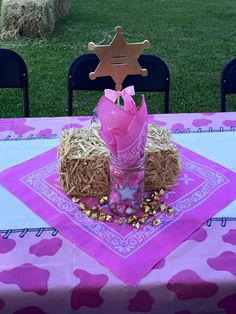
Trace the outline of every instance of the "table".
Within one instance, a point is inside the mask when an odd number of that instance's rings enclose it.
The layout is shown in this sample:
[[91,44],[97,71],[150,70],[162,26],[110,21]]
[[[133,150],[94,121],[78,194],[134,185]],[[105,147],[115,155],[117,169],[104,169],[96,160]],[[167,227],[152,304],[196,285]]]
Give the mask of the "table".
[[[45,313],[50,314],[59,313],[156,313],[165,314],[236,313],[236,201],[234,201],[195,232],[162,260],[146,275],[136,287],[128,287],[110,271],[64,237],[55,229],[33,213],[31,210],[4,188],[0,185],[0,266],[0,313]],[[236,129],[236,113],[200,113],[198,114],[184,114],[150,115],[150,122],[156,122],[172,131],[174,141],[236,172],[235,149]],[[69,127],[90,126],[90,117],[59,117],[57,118],[0,119],[0,171],[40,154],[57,145],[62,130]]]

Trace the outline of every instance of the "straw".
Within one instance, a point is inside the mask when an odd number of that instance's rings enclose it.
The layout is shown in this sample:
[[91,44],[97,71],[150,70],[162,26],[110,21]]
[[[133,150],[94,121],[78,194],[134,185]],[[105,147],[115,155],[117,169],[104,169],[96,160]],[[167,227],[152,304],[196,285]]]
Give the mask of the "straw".
[[44,37],[50,35],[54,30],[55,24],[57,20],[66,16],[69,12],[70,4],[70,0],[2,0],[1,16],[2,30],[1,38],[5,40],[16,38],[20,36],[35,37]]
[[[109,190],[109,153],[106,146],[99,136],[99,127],[90,127],[92,128],[68,129],[63,132],[58,150],[59,162],[59,173],[61,186],[67,194],[78,197],[85,196],[97,196],[99,197],[107,195]],[[148,140],[145,152],[145,190],[153,190],[166,189],[172,187],[175,183],[180,173],[181,169],[178,150],[175,145],[171,143],[169,131],[151,123],[148,130]]]

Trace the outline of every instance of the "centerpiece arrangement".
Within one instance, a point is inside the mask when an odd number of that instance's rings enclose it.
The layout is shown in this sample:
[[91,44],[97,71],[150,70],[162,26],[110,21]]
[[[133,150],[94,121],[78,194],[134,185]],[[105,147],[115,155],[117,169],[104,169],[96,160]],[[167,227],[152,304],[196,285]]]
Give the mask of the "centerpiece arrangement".
[[[78,202],[80,209],[89,217],[103,221],[116,221],[120,224],[129,223],[137,229],[151,217],[153,225],[158,226],[161,222],[155,216],[158,210],[173,214],[174,210],[161,201],[164,190],[173,186],[180,172],[180,164],[178,150],[171,142],[169,132],[155,124],[148,124],[148,113],[144,95],[142,97],[140,106],[137,108],[133,98],[135,91],[133,85],[122,89],[122,84],[127,75],[140,75],[144,76],[148,75],[147,69],[142,69],[138,62],[138,57],[149,44],[147,40],[141,43],[127,44],[123,37],[121,27],[117,27],[115,36],[110,45],[99,46],[89,42],[89,49],[95,51],[100,61],[94,72],[90,73],[90,79],[95,79],[102,76],[111,76],[116,85],[116,91],[105,89],[104,94],[100,99],[94,111],[96,117],[99,121],[99,125],[78,129],[67,129],[62,135],[59,150],[59,168],[61,185],[65,192],[69,194],[74,202]],[[87,203],[87,199],[92,196],[99,198],[90,207]]]

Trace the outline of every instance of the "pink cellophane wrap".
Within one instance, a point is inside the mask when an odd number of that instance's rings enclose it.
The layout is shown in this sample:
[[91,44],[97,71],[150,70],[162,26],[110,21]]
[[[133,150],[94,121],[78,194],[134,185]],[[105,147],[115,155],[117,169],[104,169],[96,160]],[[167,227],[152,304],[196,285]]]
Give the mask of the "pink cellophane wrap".
[[[147,138],[147,131],[148,115],[144,96],[142,96],[141,106],[138,110],[131,95],[134,95],[134,88],[131,86],[121,91],[105,90],[105,95],[100,100],[96,109],[98,118],[101,122],[101,126],[100,135],[106,144],[110,152],[111,157],[110,168],[110,183],[109,206],[112,211],[119,215],[124,216],[132,214],[139,211],[142,202],[144,186],[144,172],[143,159]],[[123,99],[123,107],[114,102],[120,95]]]
[[[141,104],[139,109],[137,109],[134,101],[131,95],[134,95],[133,87],[128,87],[121,92],[117,92],[110,90],[105,90],[105,96],[102,96],[97,106],[97,111],[98,117],[101,122],[101,126],[100,135],[106,144],[112,156],[124,162],[137,161],[143,156],[147,138],[147,132],[148,114],[144,96],[142,96]],[[114,101],[116,96],[114,93],[122,97],[124,101],[124,105],[122,106],[117,105]]]

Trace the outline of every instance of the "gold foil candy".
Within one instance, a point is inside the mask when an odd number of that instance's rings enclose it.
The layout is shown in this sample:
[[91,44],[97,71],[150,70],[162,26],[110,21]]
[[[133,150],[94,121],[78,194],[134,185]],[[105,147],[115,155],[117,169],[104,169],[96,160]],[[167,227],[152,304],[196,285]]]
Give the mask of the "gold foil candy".
[[[157,192],[156,191],[151,194],[151,199],[154,200],[159,200],[159,197]],[[156,193],[157,193],[157,194],[156,195]]]
[[98,218],[99,221],[105,221],[106,219],[106,214],[102,212],[101,212]]
[[[151,208],[148,212],[149,216],[154,216],[154,212]],[[155,213],[156,213],[156,212],[155,211]]]
[[164,203],[160,203],[160,208],[161,212],[165,212],[166,210],[166,204]]
[[105,196],[103,197],[99,200],[99,204],[102,205],[106,204],[108,200],[108,198],[109,197]]
[[121,225],[123,225],[125,222],[123,218],[119,218],[118,220],[118,224]]
[[163,196],[165,193],[164,189],[160,189],[159,194],[161,196]]
[[114,221],[114,217],[111,215],[106,215],[106,219],[104,219],[108,222],[113,222]]
[[86,207],[84,203],[80,203],[79,206],[81,210],[86,210]]
[[174,214],[174,210],[173,207],[168,207],[167,212],[170,214]]
[[152,200],[154,198],[155,194],[153,192],[150,197]]
[[96,220],[94,219],[98,219],[99,213],[97,212],[92,212],[90,216],[90,218]]
[[147,203],[150,203],[152,200],[149,198],[145,199],[146,204]]
[[93,211],[97,211],[98,209],[98,207],[97,206],[93,206],[92,209]]
[[149,217],[142,217],[139,219],[139,223],[142,224],[146,223],[146,222],[148,218]]
[[147,204],[144,208],[144,212],[147,213],[150,211],[151,207],[148,205]]
[[152,201],[150,204],[152,208],[153,209],[157,209],[159,205],[158,204],[156,201]]
[[83,214],[84,212],[86,216],[90,217],[91,213],[92,213],[91,210],[85,210],[87,209],[83,210]]
[[140,227],[140,223],[137,221],[136,221],[132,223],[132,226],[137,229],[141,228]]
[[161,220],[156,218],[154,220],[153,218],[152,225],[155,226],[159,226],[161,224]]
[[137,221],[137,216],[133,215],[129,217],[128,218],[128,223],[130,224],[134,222],[135,221]]
[[72,197],[72,202],[74,203],[78,203],[80,200],[80,198],[76,197]]

